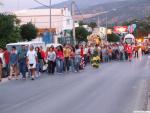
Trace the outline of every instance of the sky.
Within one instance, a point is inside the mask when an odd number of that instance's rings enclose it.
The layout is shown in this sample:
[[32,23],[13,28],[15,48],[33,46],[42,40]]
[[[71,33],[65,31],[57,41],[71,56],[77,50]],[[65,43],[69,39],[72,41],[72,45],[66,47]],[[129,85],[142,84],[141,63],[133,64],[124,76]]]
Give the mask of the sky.
[[[38,6],[40,5],[35,2],[33,1],[35,0],[0,0],[1,3],[2,1],[3,5],[4,6],[0,6],[0,9],[4,11],[11,11],[25,9],[29,8],[33,8]],[[65,0],[51,0],[52,2],[52,4],[55,4],[63,1],[67,1]],[[45,4],[49,4],[49,0],[37,0]]]

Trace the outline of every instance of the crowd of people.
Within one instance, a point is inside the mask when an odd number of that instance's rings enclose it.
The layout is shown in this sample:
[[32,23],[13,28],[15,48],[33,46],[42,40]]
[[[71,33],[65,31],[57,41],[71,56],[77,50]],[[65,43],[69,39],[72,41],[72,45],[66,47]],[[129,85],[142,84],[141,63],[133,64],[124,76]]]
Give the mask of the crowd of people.
[[66,45],[57,47],[56,48],[52,46],[46,49],[48,50],[44,51],[42,47],[38,47],[34,48],[34,46],[31,46],[27,48],[25,45],[22,45],[20,50],[17,50],[15,46],[12,46],[11,51],[8,51],[5,47],[5,49],[0,48],[0,80],[1,82],[3,77],[8,77],[9,80],[12,80],[14,77],[17,81],[19,77],[20,75],[24,81],[25,80],[26,80],[28,76],[33,80],[37,77],[41,77],[42,73],[46,72],[49,74],[47,75],[52,75],[56,73],[61,74],[65,72],[79,72],[79,71],[84,69],[87,64],[91,64],[91,60],[94,55],[95,51],[96,52],[98,57],[99,57],[101,63],[115,61],[113,60],[122,61],[127,61],[127,60],[131,61],[133,57],[137,57],[138,59],[139,48],[137,45],[127,44],[120,44],[122,43],[116,44],[109,44],[101,46],[97,45],[82,45],[82,44],[74,46],[70,45]]

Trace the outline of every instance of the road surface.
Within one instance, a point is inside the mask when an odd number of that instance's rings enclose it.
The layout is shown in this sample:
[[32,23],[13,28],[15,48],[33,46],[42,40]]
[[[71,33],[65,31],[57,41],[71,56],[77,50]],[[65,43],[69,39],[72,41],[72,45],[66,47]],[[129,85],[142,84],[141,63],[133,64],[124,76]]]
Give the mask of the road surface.
[[99,69],[94,69],[88,65],[85,70],[78,73],[70,73],[65,75],[61,75],[49,76],[45,75],[38,79],[34,81],[29,80],[25,81],[20,80],[16,81],[11,81],[1,84],[0,85],[0,113],[133,113],[134,110],[141,110],[143,106],[144,98],[143,93],[145,85],[146,80],[150,77],[150,62],[147,57],[142,57],[144,58],[137,59],[131,62],[115,62],[102,64]]

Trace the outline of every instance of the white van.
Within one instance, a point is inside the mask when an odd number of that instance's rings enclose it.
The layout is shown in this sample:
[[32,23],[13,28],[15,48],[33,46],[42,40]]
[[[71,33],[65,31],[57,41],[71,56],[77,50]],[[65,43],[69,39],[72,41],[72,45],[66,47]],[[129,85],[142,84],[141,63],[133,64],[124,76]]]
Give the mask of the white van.
[[6,45],[6,49],[7,47],[8,51],[11,51],[12,47],[15,46],[18,52],[21,48],[21,46],[25,45],[27,48],[28,50],[31,45],[35,48],[38,47],[42,47],[44,51],[45,49],[46,51],[46,47],[44,42],[19,42],[17,43],[11,43]]

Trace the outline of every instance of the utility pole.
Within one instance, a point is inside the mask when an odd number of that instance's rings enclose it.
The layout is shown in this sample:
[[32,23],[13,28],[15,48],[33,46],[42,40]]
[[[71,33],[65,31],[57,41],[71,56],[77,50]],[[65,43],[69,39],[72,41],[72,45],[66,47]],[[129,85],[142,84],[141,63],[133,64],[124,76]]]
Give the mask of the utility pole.
[[76,44],[76,37],[75,24],[75,0],[73,0],[71,6],[72,11],[71,9],[72,13],[73,23],[73,41],[75,46]]
[[107,12],[106,15],[106,41],[108,40],[107,33],[108,25],[108,21]]
[[50,19],[49,17],[50,24],[49,22],[49,29],[51,33],[51,27],[52,29],[51,22],[51,12],[52,14],[51,9],[51,0],[49,2],[50,13],[49,11],[50,15]]
[[17,10],[21,9],[20,8],[20,0],[17,0]]
[[98,18],[97,23],[98,27],[100,27],[100,18],[98,14]]

